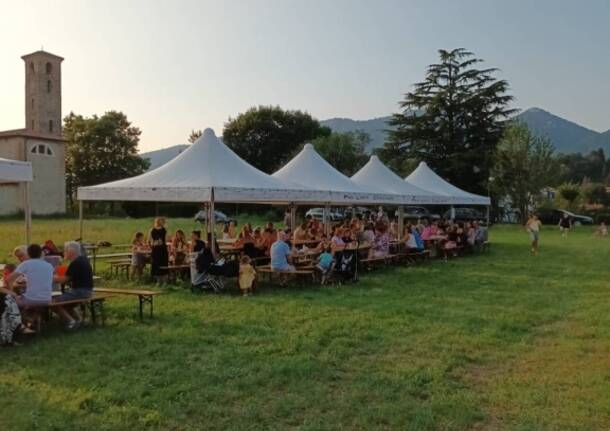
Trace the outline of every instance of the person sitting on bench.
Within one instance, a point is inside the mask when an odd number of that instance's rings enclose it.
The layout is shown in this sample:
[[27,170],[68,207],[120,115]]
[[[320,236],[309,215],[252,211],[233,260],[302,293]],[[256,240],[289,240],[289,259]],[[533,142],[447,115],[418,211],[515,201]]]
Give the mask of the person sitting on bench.
[[25,308],[46,305],[50,302],[52,294],[53,272],[53,266],[42,259],[42,248],[37,244],[32,244],[26,248],[29,259],[22,261],[8,278],[7,283],[10,291],[15,291],[15,283],[21,276],[25,277],[26,283],[26,287],[25,292],[17,296],[17,302],[20,307]]
[[296,270],[294,266],[288,263],[288,259],[291,254],[291,250],[289,245],[285,241],[285,235],[286,235],[283,231],[279,231],[278,234],[277,240],[272,244],[270,253],[271,257],[271,269],[276,271],[287,272],[293,272]]
[[[55,282],[62,284],[70,283],[70,289],[52,300],[55,302],[61,302],[82,299],[87,299],[91,297],[93,292],[93,272],[91,266],[86,258],[81,255],[81,248],[79,243],[71,241],[64,244],[64,257],[70,261],[70,263],[64,276],[55,276]],[[56,311],[62,318],[66,324],[66,329],[76,329],[82,322],[82,317],[76,309],[76,305],[69,305],[67,306],[57,307]]]

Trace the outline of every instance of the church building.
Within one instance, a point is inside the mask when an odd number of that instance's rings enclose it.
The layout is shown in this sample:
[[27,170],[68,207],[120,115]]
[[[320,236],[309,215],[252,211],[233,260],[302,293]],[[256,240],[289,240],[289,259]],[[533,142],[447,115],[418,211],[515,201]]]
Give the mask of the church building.
[[[0,158],[4,158],[31,162],[34,176],[30,191],[32,212],[39,215],[62,213],[66,212],[65,151],[65,141],[62,137],[61,82],[61,65],[63,58],[44,51],[38,51],[21,57],[25,63],[25,128],[0,132]],[[0,184],[0,215],[12,214],[23,211],[24,184]]]

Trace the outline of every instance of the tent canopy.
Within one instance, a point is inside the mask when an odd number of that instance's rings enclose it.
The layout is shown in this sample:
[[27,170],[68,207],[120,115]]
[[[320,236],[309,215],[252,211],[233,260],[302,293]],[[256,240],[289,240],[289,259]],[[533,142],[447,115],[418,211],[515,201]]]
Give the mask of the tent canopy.
[[316,152],[313,146],[309,143],[290,161],[271,176],[282,181],[290,181],[314,189],[331,191],[332,196],[328,201],[334,203],[378,203],[395,204],[400,203],[400,197],[386,192],[371,185],[363,185],[357,183],[337,170]]
[[353,181],[362,186],[372,185],[380,189],[393,194],[400,195],[402,204],[441,204],[446,203],[446,197],[442,196],[430,191],[426,191],[405,181],[397,175],[381,162],[377,156],[373,155],[366,164],[355,174],[351,178]]
[[32,166],[30,162],[18,161],[0,158],[0,183],[6,183],[29,182],[33,181],[33,177]]
[[490,205],[490,201],[489,197],[481,196],[467,192],[453,185],[446,181],[429,168],[426,163],[422,161],[418,166],[405,180],[410,183],[425,190],[441,195],[445,196],[451,200],[447,203],[462,205]]
[[296,202],[323,202],[328,198],[327,193],[314,190],[272,177],[250,165],[237,155],[216,137],[213,130],[208,128],[196,142],[172,160],[156,169],[134,177],[94,186],[78,188],[78,200],[158,201],[163,202],[210,202],[213,189],[214,200],[218,202],[285,203]]

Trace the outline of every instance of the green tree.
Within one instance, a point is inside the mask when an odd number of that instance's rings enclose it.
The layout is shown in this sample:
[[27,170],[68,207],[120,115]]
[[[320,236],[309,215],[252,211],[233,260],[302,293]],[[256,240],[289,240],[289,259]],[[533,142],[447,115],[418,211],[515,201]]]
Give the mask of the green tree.
[[[402,162],[407,159],[427,162],[429,166],[449,181],[472,192],[483,192],[486,188],[492,161],[492,156],[507,120],[516,111],[507,107],[513,96],[507,94],[510,85],[505,81],[494,78],[497,68],[476,69],[475,65],[483,61],[462,48],[449,51],[439,49],[440,63],[429,65],[424,82],[416,83],[412,92],[407,93],[400,104],[401,112],[394,114],[389,122],[388,141],[379,153],[382,160],[395,168],[408,165]],[[408,172],[399,172],[404,175]]]
[[251,108],[233,119],[229,118],[224,127],[223,136],[223,141],[241,157],[249,163],[267,173],[272,173],[279,169],[301,145],[317,138],[330,135],[330,129],[320,125],[319,121],[307,113],[300,111],[284,110],[277,106],[260,106]]
[[543,188],[554,182],[557,169],[557,164],[554,155],[554,148],[548,139],[534,136],[524,123],[512,123],[505,130],[497,146],[494,156],[493,180],[494,191],[500,196],[509,196],[513,207],[519,209],[524,222],[530,205],[537,204],[541,197],[541,192]]
[[72,112],[64,118],[63,132],[67,141],[66,152],[66,175],[68,199],[73,203],[78,187],[98,184],[137,175],[144,172],[149,167],[149,162],[138,156],[138,145],[141,132],[139,128],[132,126],[123,112],[109,111],[99,117],[95,115],[88,117],[77,115]]
[[193,143],[202,136],[203,133],[202,130],[198,129],[199,130],[192,130],[189,136],[188,141],[188,142]]
[[359,170],[368,160],[369,156],[366,154],[365,149],[370,142],[370,138],[368,134],[362,131],[341,133],[332,133],[328,136],[318,137],[311,142],[318,153],[334,167],[345,175],[350,176]]
[[586,155],[578,153],[570,154],[562,154],[558,156],[561,170],[561,180],[564,182],[571,182],[580,183],[587,179],[594,182],[602,182],[606,180],[608,172],[608,162],[605,156],[604,150],[600,148]]
[[580,194],[580,187],[576,184],[567,182],[559,186],[558,190],[560,197],[567,201],[569,208],[573,208],[574,202],[579,198]]
[[586,200],[590,204],[595,204],[608,205],[610,202],[610,196],[607,191],[605,185],[601,183],[590,183],[583,186],[582,193]]

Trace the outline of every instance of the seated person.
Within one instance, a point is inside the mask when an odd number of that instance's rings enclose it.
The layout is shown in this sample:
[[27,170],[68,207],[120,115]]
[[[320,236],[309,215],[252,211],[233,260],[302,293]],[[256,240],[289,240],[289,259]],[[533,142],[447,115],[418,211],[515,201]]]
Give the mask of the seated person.
[[141,277],[146,263],[146,253],[150,250],[145,241],[145,238],[143,232],[136,232],[133,237],[131,246],[132,256],[131,263],[132,277]]
[[407,249],[407,252],[417,252],[419,251],[418,247],[417,242],[413,233],[411,233],[411,230],[410,225],[405,231],[405,232],[403,240]]
[[184,232],[180,229],[177,229],[172,239],[171,244],[171,259],[175,265],[181,265],[185,263],[186,259],[186,253],[188,249],[188,246]]
[[[66,271],[65,275],[55,275],[55,282],[63,284],[69,284],[71,288],[60,295],[54,298],[54,302],[58,302],[90,298],[93,293],[93,271],[89,262],[81,253],[81,248],[79,242],[71,241],[64,244],[64,257],[71,262]],[[67,329],[76,329],[82,322],[82,317],[76,308],[76,305],[66,305],[68,306],[57,307],[56,311],[64,321]]]
[[431,235],[432,235],[432,230],[431,226],[428,222],[428,221],[424,219],[423,222],[423,227],[421,233],[421,237],[423,241],[429,240]]
[[[201,286],[206,283],[209,269],[216,262],[209,247],[207,247],[205,243],[199,239],[196,243],[197,250],[194,249],[195,257],[191,259],[191,266],[190,270],[191,280],[191,284],[196,287]],[[201,232],[197,231],[199,237]],[[194,232],[192,236],[196,236]]]
[[237,238],[237,234],[236,223],[235,221],[230,221],[228,225],[227,233],[227,237],[229,237],[225,239],[233,239]]
[[281,230],[278,234],[277,240],[272,244],[270,252],[271,258],[271,269],[277,271],[292,272],[296,270],[294,266],[289,264],[288,260],[291,254],[291,250],[289,246],[285,241],[285,234]]
[[54,267],[42,259],[42,248],[37,244],[32,244],[26,248],[29,258],[18,265],[15,270],[8,278],[7,282],[9,289],[14,291],[16,281],[21,277],[25,277],[26,283],[25,292],[17,297],[17,302],[20,307],[26,308],[31,306],[46,305],[51,301]]
[[191,234],[191,250],[193,253],[197,253],[201,251],[205,248],[205,244],[201,239],[201,231],[199,230],[193,230]]
[[27,253],[27,246],[23,245],[18,246],[13,249],[13,254],[17,259],[20,263],[25,261],[25,260],[29,259],[29,257]]
[[8,279],[13,272],[15,271],[16,267],[16,265],[12,264],[5,264],[3,271],[3,284],[4,286],[8,286]]
[[307,227],[307,222],[304,222],[296,228],[294,232],[294,237],[295,241],[306,241],[310,239],[310,236]]
[[389,254],[390,240],[385,223],[378,223],[377,228],[376,226],[375,240],[372,247],[373,253],[373,257],[377,258],[386,256]]
[[596,230],[595,232],[595,236],[600,237],[604,237],[608,236],[608,230],[605,222],[601,221],[599,226]]
[[62,254],[60,250],[57,247],[52,240],[46,240],[42,247],[43,255],[46,256],[61,256]]
[[340,227],[336,227],[333,232],[333,234],[330,241],[331,243],[331,247],[334,253],[335,251],[342,250],[347,246],[343,238],[343,229]]

